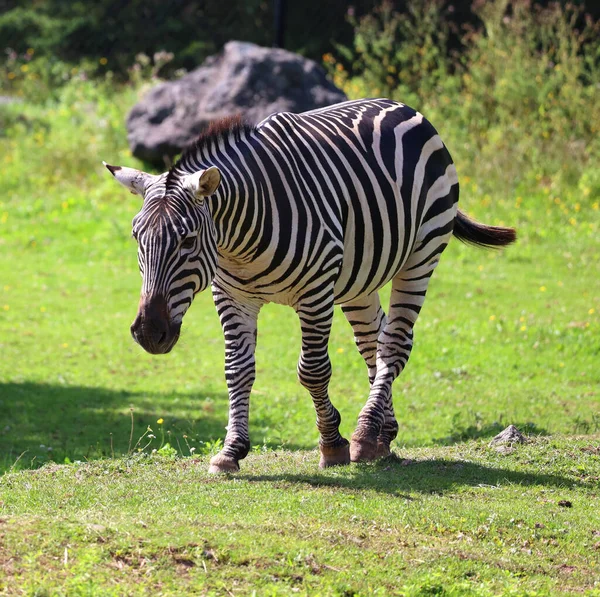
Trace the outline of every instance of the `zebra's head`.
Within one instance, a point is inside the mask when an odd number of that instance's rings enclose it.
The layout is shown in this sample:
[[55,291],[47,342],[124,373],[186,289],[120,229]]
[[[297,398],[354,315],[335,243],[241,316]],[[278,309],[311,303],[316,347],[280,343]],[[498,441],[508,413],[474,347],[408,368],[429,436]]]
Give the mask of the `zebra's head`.
[[135,169],[104,164],[115,178],[132,193],[143,196],[142,210],[134,217],[132,233],[138,244],[138,264],[143,281],[137,316],[131,327],[131,335],[148,353],[161,354],[169,352],[178,340],[183,317],[193,300],[195,294],[203,290],[211,283],[217,268],[216,230],[205,198],[215,193],[221,179],[220,171],[214,166],[191,174],[176,175],[172,172],[159,175],[152,175]]

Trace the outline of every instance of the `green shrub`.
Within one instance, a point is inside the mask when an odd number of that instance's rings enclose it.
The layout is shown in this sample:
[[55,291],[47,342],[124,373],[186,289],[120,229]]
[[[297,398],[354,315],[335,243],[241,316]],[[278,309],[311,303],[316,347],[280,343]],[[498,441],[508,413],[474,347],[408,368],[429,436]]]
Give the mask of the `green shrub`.
[[[353,50],[338,44],[337,49],[353,72],[359,72],[363,89],[371,91],[371,95],[391,96],[400,94],[415,98],[435,89],[440,81],[447,78],[452,65],[449,56],[449,25],[443,17],[445,12],[442,3],[438,0],[426,3],[412,2],[408,4],[406,13],[397,13],[391,0],[386,0],[370,14],[358,19],[351,13],[348,18],[356,31]],[[344,85],[347,81],[346,70],[339,64],[333,74],[338,83]],[[332,63],[332,56],[327,54],[324,61]]]
[[376,12],[355,22],[356,32],[353,48],[339,48],[339,58],[325,55],[324,60],[333,78],[351,97],[386,96],[405,102],[423,112],[439,130],[452,152],[461,170],[480,182],[482,192],[500,189],[508,193],[537,186],[552,187],[557,191],[577,185],[590,190],[585,196],[593,198],[598,187],[595,165],[600,157],[600,103],[597,99],[600,64],[599,25],[583,15],[581,9],[553,4],[545,8],[524,0],[496,0],[479,4],[476,10],[483,25],[480,30],[466,32],[462,37],[463,51],[454,54],[449,50],[447,16],[450,5],[439,0],[423,3],[412,0],[405,15],[394,11],[390,2],[384,2]]

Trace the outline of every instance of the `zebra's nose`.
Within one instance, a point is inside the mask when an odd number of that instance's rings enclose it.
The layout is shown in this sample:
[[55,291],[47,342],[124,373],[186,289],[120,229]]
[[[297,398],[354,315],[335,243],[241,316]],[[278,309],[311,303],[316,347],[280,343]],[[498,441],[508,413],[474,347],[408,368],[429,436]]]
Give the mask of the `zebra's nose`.
[[150,352],[163,352],[158,350],[166,341],[168,334],[168,328],[167,323],[161,320],[144,320],[138,316],[131,327],[131,332],[133,339],[137,342],[144,348]]
[[133,339],[148,352],[152,354],[163,354],[170,351],[175,344],[179,336],[180,325],[172,323],[168,316],[168,308],[166,298],[159,296],[149,297],[142,297],[136,318],[130,328]]

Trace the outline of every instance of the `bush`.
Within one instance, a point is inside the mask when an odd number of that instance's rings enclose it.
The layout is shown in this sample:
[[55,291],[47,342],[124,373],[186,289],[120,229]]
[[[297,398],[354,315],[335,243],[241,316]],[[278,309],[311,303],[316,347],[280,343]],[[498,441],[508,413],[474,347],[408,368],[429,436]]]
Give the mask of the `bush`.
[[584,188],[598,189],[594,165],[600,157],[600,103],[597,99],[600,64],[599,26],[577,8],[555,4],[545,8],[527,1],[492,0],[475,6],[482,28],[466,30],[462,37],[462,51],[453,53],[448,47],[448,3],[434,0],[427,3],[412,1],[407,15],[394,11],[390,2],[384,2],[374,14],[355,21],[355,40],[352,48],[338,48],[338,58],[327,54],[324,59],[335,82],[352,97],[387,96],[410,104],[424,113],[439,130],[463,172],[480,181],[483,191],[502,190],[512,192],[523,186],[553,186],[557,189],[587,181]]
[[[36,55],[76,64],[85,59],[97,64],[104,57],[107,61],[105,67],[111,69],[117,77],[125,76],[136,55],[142,53],[151,56],[162,51],[174,53],[174,60],[162,75],[170,76],[174,70],[195,68],[208,56],[217,53],[226,42],[232,39],[249,41],[268,46],[274,42],[274,0],[231,0],[224,2],[201,0],[129,0],[125,2],[98,0],[91,2],[56,0],[0,0],[0,66],[5,47],[11,48],[18,54],[24,54],[28,48],[34,48]],[[343,17],[347,8],[347,0],[329,0],[325,3],[315,0],[292,2],[288,0],[285,21],[285,47],[317,60],[330,47],[332,38],[349,43],[352,37],[352,29]],[[353,0],[358,13],[363,14],[371,10],[376,0]]]
[[[370,95],[391,97],[395,95],[420,99],[436,88],[439,82],[447,78],[452,68],[449,45],[450,27],[447,17],[450,10],[439,0],[422,3],[414,1],[408,4],[404,13],[397,12],[391,0],[386,0],[371,13],[357,20],[351,10],[347,18],[356,30],[353,50],[338,44],[337,49],[344,62],[337,62],[330,53],[324,57],[326,63],[334,66],[333,77],[339,86],[356,86],[352,89],[353,95]],[[358,76],[350,78],[344,67],[344,63],[350,67],[350,71]]]

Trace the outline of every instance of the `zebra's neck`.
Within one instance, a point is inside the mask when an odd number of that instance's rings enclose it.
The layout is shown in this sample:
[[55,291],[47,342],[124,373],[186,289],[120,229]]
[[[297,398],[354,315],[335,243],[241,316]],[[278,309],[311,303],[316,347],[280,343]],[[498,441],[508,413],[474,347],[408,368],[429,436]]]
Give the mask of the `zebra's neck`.
[[222,178],[216,193],[207,200],[216,230],[218,251],[221,257],[243,262],[250,260],[255,253],[261,241],[264,242],[262,231],[266,222],[272,221],[273,202],[271,200],[270,186],[264,173],[264,168],[256,150],[256,132],[252,130],[233,131],[214,143],[208,143],[197,150],[197,169],[215,166],[219,168]]

